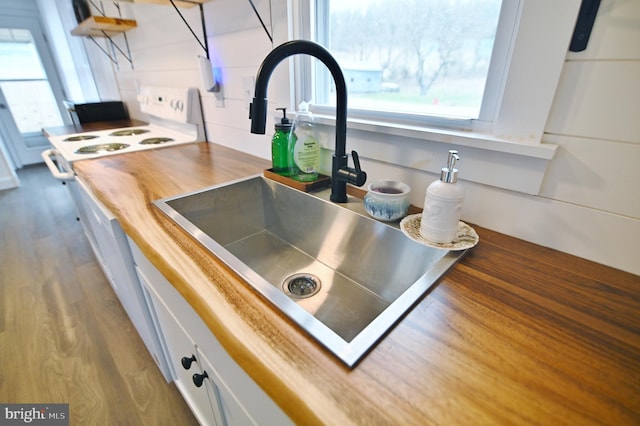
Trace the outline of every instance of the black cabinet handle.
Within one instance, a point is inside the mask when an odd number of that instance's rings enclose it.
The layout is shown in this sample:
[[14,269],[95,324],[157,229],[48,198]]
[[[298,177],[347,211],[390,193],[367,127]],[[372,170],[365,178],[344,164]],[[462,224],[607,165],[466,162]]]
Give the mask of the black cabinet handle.
[[191,368],[192,363],[196,361],[196,359],[195,355],[191,355],[191,357],[184,357],[181,359],[181,363],[184,369],[187,370]]
[[204,379],[208,378],[208,375],[206,371],[204,371],[203,374],[197,374],[197,373],[192,376],[192,379],[195,386],[199,388],[200,387],[202,386]]

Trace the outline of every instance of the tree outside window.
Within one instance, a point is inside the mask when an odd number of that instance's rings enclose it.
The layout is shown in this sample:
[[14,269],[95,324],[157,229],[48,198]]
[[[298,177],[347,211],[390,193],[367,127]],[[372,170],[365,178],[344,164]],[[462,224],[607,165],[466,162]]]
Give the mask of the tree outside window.
[[478,117],[489,70],[502,0],[333,0],[329,6],[329,25],[319,30],[328,35],[325,44],[335,56],[344,71],[349,93],[349,108],[471,119]]

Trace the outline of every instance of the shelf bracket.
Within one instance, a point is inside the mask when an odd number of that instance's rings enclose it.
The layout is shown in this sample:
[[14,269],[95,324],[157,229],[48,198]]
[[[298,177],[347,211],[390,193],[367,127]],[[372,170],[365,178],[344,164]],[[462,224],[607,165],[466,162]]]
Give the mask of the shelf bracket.
[[202,3],[198,3],[200,13],[202,29],[203,30],[204,44],[200,39],[189,24],[180,11],[173,0],[169,0],[172,5],[182,20],[204,51],[207,59],[210,59],[208,44],[204,15]]
[[273,39],[266,26],[262,18],[254,4],[253,0],[248,0],[253,10],[261,24],[271,43],[273,43]]
[[[220,81],[218,79],[215,75],[215,71],[211,67],[211,61],[204,14],[202,3],[198,3],[204,42],[202,42],[180,11],[173,0],[169,0],[175,10],[201,47],[205,53],[206,61],[200,61],[203,83],[206,87],[204,88],[209,92],[214,92],[219,102],[222,103],[224,99]],[[185,1],[189,2],[189,0],[180,0]]]
[[[134,69],[132,57],[126,33],[122,33],[124,41],[126,52],[116,43],[108,33],[103,30],[101,32],[104,38],[108,40],[109,45],[111,48],[111,52],[108,52],[93,36],[89,35],[88,38],[108,57],[118,70],[120,69],[119,62],[115,50],[117,50],[129,63],[132,70]],[[102,16],[106,16],[103,3],[100,0],[100,8],[95,4],[93,0],[88,0],[94,8],[99,11]],[[114,6],[118,9],[118,17],[122,18],[122,14],[120,8],[119,2],[114,2]]]
[[112,51],[111,53],[106,50],[92,35],[87,37],[95,44],[116,66],[119,71],[120,68],[118,59],[115,53],[114,49],[118,51],[129,63],[133,71],[134,68],[131,53],[130,53],[128,41],[126,39],[126,34],[122,34],[125,36],[125,43],[127,52],[123,51],[111,37],[106,32],[102,31],[104,38],[108,40],[110,46]]
[[[199,7],[202,27],[204,38],[204,44],[195,33],[178,8],[173,0],[169,0],[173,7],[204,51],[207,59],[210,59],[207,36],[205,18],[204,19],[203,4],[201,3],[197,3]],[[271,43],[273,43],[273,39],[257,9],[254,4],[253,0],[248,0],[253,10],[261,24]],[[183,1],[190,1],[188,0],[180,0]]]

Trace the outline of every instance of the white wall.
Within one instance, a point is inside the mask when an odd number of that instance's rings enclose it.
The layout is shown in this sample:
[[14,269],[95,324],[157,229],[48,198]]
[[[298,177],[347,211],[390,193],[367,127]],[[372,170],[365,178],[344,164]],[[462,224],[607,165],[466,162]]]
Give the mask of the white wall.
[[[547,221],[558,225],[550,229],[559,234],[552,241],[557,240],[561,249],[633,272],[640,275],[640,252],[637,247],[640,236],[640,119],[640,2],[632,0],[602,0],[587,50],[568,54],[560,83],[545,130],[545,140],[560,145],[545,179],[541,196],[560,208]],[[572,213],[567,215],[561,214],[564,210]]]
[[71,100],[77,102],[100,100],[95,82],[87,58],[87,53],[83,46],[90,40],[73,36],[65,29],[76,26],[77,21],[73,11],[72,2],[67,0],[37,0],[40,15],[44,17],[44,26],[50,46],[58,67],[65,93],[65,100]]
[[[637,186],[640,181],[640,2],[634,0],[603,0],[588,48],[584,53],[569,53],[547,125],[544,141],[559,145],[558,152],[550,164],[539,197],[480,184],[463,181],[467,192],[463,216],[466,221],[640,275],[640,254],[634,243],[640,240],[640,195]],[[255,76],[261,62],[272,46],[247,2],[216,0],[204,5],[208,38],[213,57],[223,68],[225,107],[217,107],[213,94],[204,93],[203,100],[209,140],[266,158],[270,157],[270,135],[253,135],[249,133],[248,111],[243,88],[243,78]],[[127,10],[138,22],[138,28],[127,32],[135,68],[122,66],[115,73],[120,92],[135,118],[134,98],[139,84],[173,85],[201,87],[196,57],[203,52],[171,6],[133,4]],[[370,134],[358,131],[349,131],[349,149],[357,148],[370,178],[393,177],[406,181],[413,188],[412,203],[422,205],[425,188],[437,176],[404,166],[403,147],[420,151],[420,140],[397,137],[377,137],[374,144]],[[269,101],[275,106],[289,106],[291,102],[286,66],[280,65],[269,83]],[[269,25],[272,11],[275,19],[283,19],[280,2],[273,2],[273,11],[267,0],[259,0],[256,4]],[[181,10],[201,37],[199,12],[197,8]],[[381,161],[366,150],[383,149],[394,154]]]
[[[0,129],[0,190],[10,189],[19,186],[19,180],[15,172],[16,168],[12,160],[11,154],[18,155],[15,151],[10,154],[11,141],[8,132],[4,129]],[[7,0],[0,0],[0,9],[2,13],[11,16],[29,16],[37,12],[37,7],[35,1],[26,1],[18,3]]]

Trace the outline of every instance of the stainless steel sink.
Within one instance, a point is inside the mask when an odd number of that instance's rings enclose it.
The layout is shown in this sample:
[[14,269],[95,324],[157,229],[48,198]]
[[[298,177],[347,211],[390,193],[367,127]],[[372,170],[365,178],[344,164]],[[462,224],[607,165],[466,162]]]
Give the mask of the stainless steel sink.
[[464,253],[431,248],[417,243],[404,236],[399,229],[323,199],[326,194],[307,194],[259,176],[248,178],[186,194],[156,201],[155,205],[241,276],[257,291],[351,368],[382,336]]

